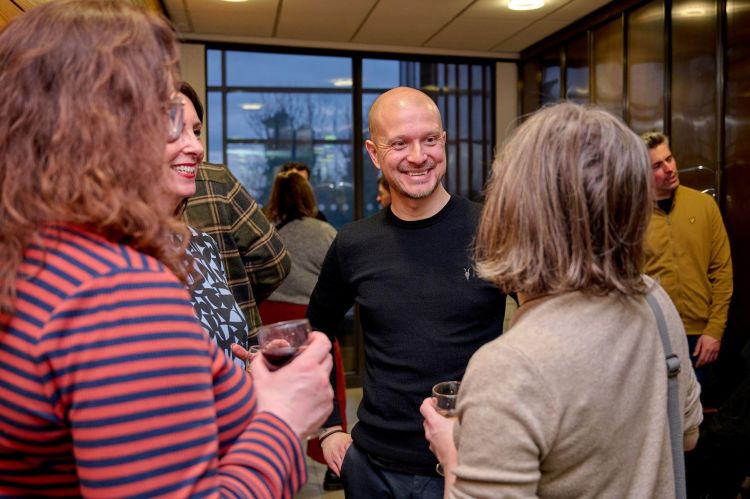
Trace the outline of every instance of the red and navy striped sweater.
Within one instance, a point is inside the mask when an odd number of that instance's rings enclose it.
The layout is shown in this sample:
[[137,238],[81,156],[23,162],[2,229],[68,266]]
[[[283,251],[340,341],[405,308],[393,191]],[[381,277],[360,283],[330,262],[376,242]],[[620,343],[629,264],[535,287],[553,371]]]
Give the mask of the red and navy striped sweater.
[[13,316],[0,314],[0,496],[213,497],[293,497],[307,478],[301,443],[288,426],[272,414],[255,412],[256,398],[250,378],[225,358],[201,328],[193,313],[187,291],[163,264],[130,248],[70,225],[44,229],[37,244],[28,247],[16,281],[17,295]]

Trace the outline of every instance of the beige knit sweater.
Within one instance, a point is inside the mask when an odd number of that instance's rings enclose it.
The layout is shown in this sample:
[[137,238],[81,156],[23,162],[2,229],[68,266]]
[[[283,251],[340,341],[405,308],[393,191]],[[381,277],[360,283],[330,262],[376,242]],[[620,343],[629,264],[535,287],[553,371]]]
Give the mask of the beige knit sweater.
[[[664,355],[653,313],[644,299],[623,298],[613,294],[596,298],[576,292],[526,303],[518,311],[509,332],[480,349],[471,360],[459,394],[458,419],[454,435],[460,459],[455,469],[457,480],[449,497],[463,498],[549,497],[554,498],[616,497],[667,498],[675,496],[667,412],[667,379]],[[674,352],[681,358],[683,368],[679,376],[681,406],[685,408],[683,426],[687,440],[695,440],[702,417],[698,386],[689,360],[685,335],[681,320],[665,292],[658,285],[654,291],[665,316]]]

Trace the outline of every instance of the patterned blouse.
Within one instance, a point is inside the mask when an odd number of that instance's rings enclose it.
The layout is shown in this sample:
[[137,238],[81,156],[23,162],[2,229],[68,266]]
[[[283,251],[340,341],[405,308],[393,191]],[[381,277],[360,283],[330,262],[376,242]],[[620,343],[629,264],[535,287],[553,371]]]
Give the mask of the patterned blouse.
[[244,369],[244,363],[239,359],[235,358],[231,351],[231,345],[235,343],[248,347],[248,329],[247,322],[230,289],[224,271],[216,242],[210,235],[190,227],[192,236],[187,252],[193,257],[195,269],[199,275],[190,279],[190,286],[191,300],[196,314],[201,324],[210,336],[225,353],[227,357]]

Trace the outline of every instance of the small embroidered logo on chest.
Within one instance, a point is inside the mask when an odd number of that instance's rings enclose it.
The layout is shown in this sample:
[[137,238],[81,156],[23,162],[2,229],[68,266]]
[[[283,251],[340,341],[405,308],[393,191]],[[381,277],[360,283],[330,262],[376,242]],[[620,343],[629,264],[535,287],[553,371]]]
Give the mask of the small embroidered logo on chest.
[[689,219],[689,223],[692,224],[694,224],[696,220],[697,219],[693,216],[692,215]]
[[471,279],[472,277],[476,277],[476,269],[472,266],[471,266],[467,268],[463,268],[464,276],[467,281]]

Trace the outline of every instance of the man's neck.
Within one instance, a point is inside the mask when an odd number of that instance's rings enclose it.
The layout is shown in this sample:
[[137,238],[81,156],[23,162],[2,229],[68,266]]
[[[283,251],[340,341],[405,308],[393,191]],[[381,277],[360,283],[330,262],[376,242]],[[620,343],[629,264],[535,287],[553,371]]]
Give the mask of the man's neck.
[[391,210],[399,219],[406,221],[414,221],[426,219],[432,217],[445,207],[450,199],[450,195],[441,184],[429,197],[419,199],[415,199],[392,195]]
[[657,191],[653,194],[655,194],[655,201],[660,201],[674,197],[677,188],[673,189],[675,190],[667,191]]

